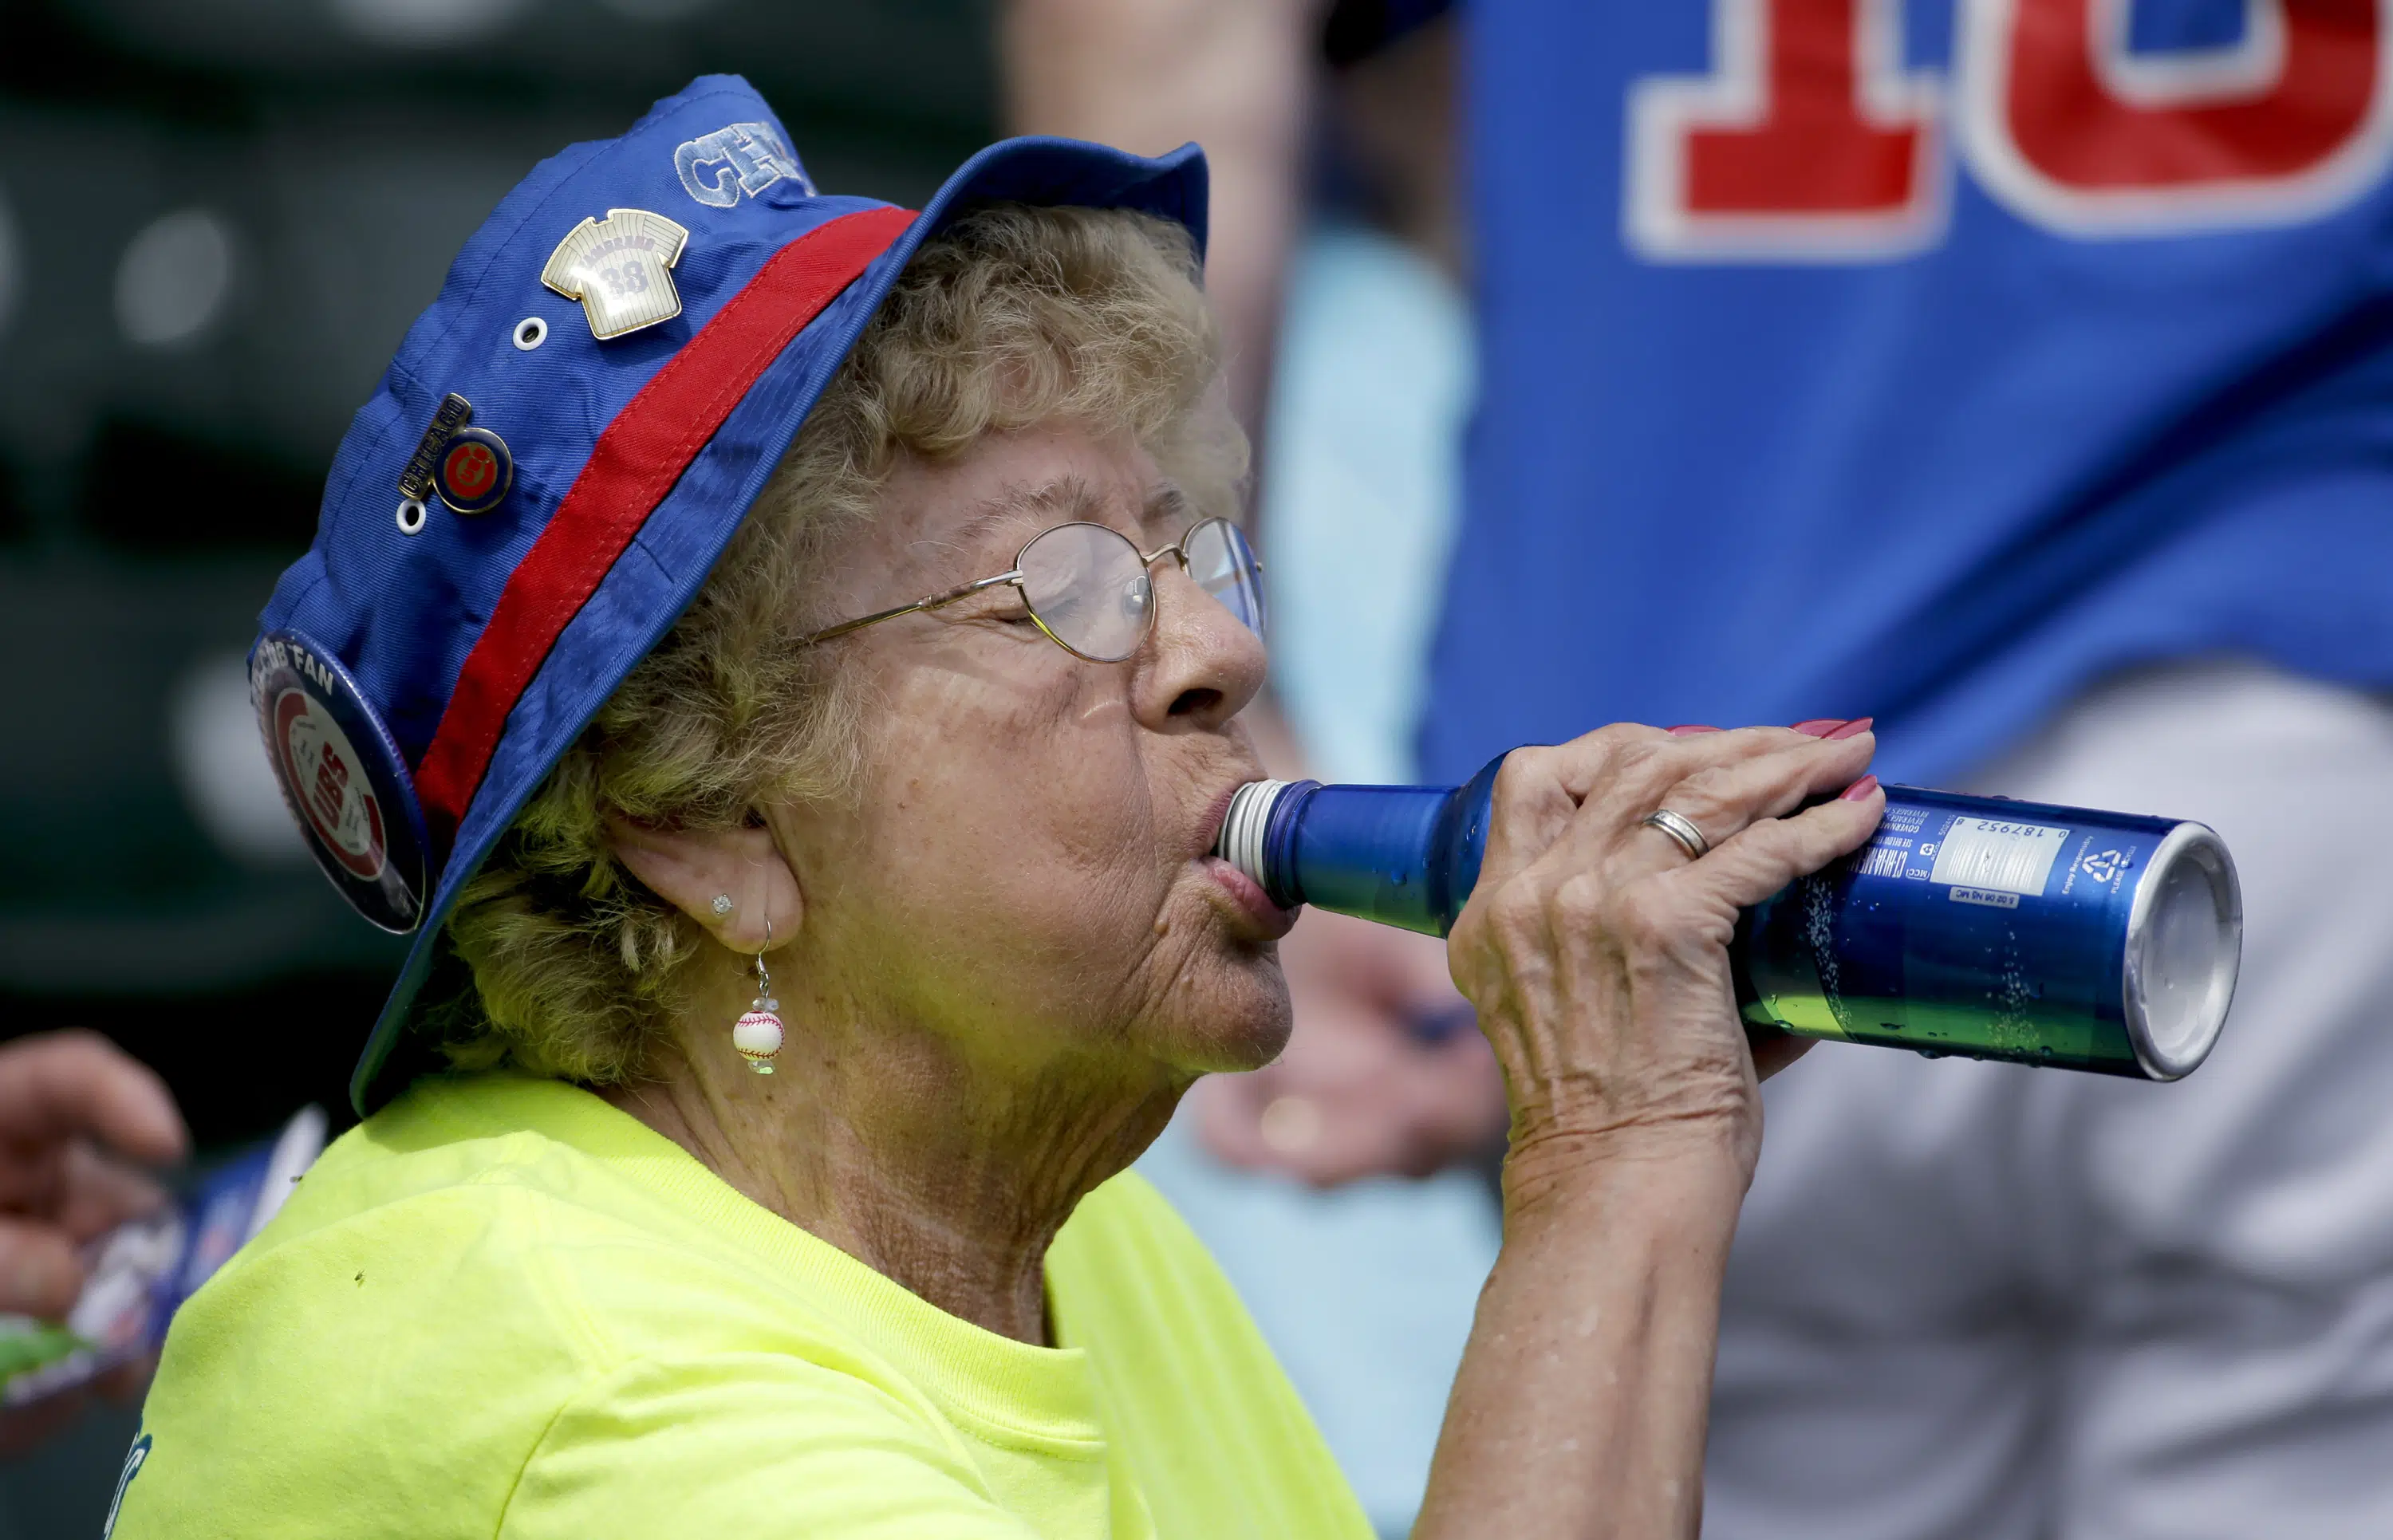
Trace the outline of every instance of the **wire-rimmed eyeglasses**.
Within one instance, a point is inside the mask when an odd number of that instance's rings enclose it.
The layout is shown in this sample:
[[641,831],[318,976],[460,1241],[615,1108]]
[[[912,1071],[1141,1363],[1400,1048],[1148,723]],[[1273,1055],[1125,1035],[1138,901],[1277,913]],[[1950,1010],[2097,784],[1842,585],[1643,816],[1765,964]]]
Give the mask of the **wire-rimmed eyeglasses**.
[[1144,554],[1129,537],[1107,526],[1080,521],[1059,524],[1038,534],[1021,548],[1012,569],[913,602],[825,628],[800,638],[800,646],[827,641],[900,616],[934,610],[995,587],[1011,585],[1020,592],[1031,620],[1046,636],[1078,658],[1102,663],[1124,661],[1135,654],[1154,624],[1155,601],[1149,567],[1166,555],[1176,558],[1184,573],[1260,637],[1266,628],[1261,567],[1244,535],[1227,520],[1216,516],[1192,525],[1177,543]]

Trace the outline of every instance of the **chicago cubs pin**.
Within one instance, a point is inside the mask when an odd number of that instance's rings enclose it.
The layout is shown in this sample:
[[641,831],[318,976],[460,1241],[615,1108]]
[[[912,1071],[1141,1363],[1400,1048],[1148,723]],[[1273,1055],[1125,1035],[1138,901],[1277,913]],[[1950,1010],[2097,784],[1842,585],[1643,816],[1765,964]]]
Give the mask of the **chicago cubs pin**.
[[511,487],[514,462],[505,441],[495,432],[470,425],[474,409],[465,398],[451,391],[445,398],[399,479],[398,489],[403,499],[418,503],[436,491],[443,502],[458,513],[470,516],[486,513],[502,502]]
[[668,320],[681,313],[681,303],[670,272],[687,244],[688,230],[673,220],[643,209],[609,209],[604,221],[586,217],[559,242],[543,270],[541,282],[555,292],[581,303],[595,338],[604,341]]
[[251,694],[276,778],[318,864],[350,905],[373,924],[399,934],[414,931],[423,917],[428,841],[410,777],[395,743],[350,674],[333,655],[299,633],[282,629],[261,638],[250,658]]
[[435,463],[434,485],[442,501],[460,514],[477,515],[488,511],[503,499],[511,485],[513,463],[507,446],[498,435],[483,428],[467,425],[452,433]]

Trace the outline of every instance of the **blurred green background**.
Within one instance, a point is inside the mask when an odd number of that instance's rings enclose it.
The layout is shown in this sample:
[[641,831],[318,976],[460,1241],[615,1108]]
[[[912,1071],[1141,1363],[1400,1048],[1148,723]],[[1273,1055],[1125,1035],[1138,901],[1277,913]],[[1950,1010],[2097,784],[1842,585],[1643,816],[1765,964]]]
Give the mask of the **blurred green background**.
[[[971,0],[11,0],[0,13],[0,1037],[76,1024],[102,1029],[168,1076],[203,1151],[266,1134],[309,1099],[347,1120],[345,1077],[400,950],[348,912],[309,862],[277,800],[247,707],[242,659],[273,580],[311,537],[324,472],[343,431],[465,237],[537,161],[573,140],[617,134],[657,98],[708,71],[745,73],[777,107],[817,185],[914,204],[994,132],[989,7]],[[103,1407],[37,1454],[0,1466],[0,1537],[96,1534],[135,1414]]]

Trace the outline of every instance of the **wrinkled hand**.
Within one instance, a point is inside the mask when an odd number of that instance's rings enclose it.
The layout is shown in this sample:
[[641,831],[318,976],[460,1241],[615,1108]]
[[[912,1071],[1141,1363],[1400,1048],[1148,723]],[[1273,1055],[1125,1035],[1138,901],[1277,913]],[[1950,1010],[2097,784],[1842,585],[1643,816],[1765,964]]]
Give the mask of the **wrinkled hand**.
[[1499,1148],[1507,1118],[1501,1079],[1470,1008],[1448,978],[1444,941],[1317,910],[1307,912],[1281,946],[1296,1025],[1288,1050],[1274,1065],[1249,1075],[1208,1077],[1190,1093],[1200,1136],[1215,1156],[1236,1166],[1274,1168],[1324,1187],[1374,1175],[1423,1176]]
[[[1827,740],[1776,727],[1674,737],[1651,727],[1608,726],[1560,747],[1515,750],[1497,779],[1485,864],[1449,946],[1455,979],[1473,1003],[1506,1078],[1513,1141],[1505,1174],[1508,1205],[1535,1200],[1538,1187],[1567,1183],[1590,1160],[1693,1156],[1749,1181],[1761,1138],[1758,1069],[1735,1006],[1727,950],[1741,910],[1865,842],[1884,809],[1875,780],[1858,781],[1876,745],[1870,734]],[[1641,820],[1660,807],[1683,815],[1704,833],[1711,849],[1698,860]]]
[[[85,1282],[79,1247],[120,1223],[157,1208],[165,1194],[136,1168],[171,1163],[186,1153],[189,1134],[170,1095],[156,1075],[95,1033],[70,1031],[24,1038],[0,1047],[0,1312],[59,1320],[71,1308]],[[0,1453],[25,1447],[72,1416],[81,1400],[70,1393],[0,1417]],[[102,1390],[121,1396],[138,1392],[149,1365],[129,1364],[101,1380]]]

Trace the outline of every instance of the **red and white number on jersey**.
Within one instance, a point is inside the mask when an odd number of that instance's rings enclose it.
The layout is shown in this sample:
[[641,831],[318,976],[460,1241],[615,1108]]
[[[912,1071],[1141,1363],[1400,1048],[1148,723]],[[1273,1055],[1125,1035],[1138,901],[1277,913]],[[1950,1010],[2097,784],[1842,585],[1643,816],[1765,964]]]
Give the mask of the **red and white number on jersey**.
[[[2163,234],[2312,219],[2347,204],[2377,182],[2393,154],[2393,0],[2248,0],[2242,40],[2225,48],[2140,55],[2128,46],[2131,0],[1959,0],[1953,119],[1961,153],[1978,182],[2016,214],[2057,233],[2083,237]],[[1713,0],[1714,71],[1703,77],[1647,77],[1630,88],[1624,231],[1633,250],[1656,260],[1871,260],[1923,250],[1942,240],[1948,208],[1943,90],[1934,72],[1903,71],[1900,0]]]

